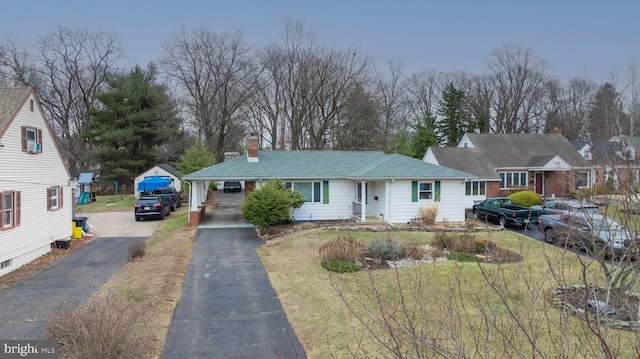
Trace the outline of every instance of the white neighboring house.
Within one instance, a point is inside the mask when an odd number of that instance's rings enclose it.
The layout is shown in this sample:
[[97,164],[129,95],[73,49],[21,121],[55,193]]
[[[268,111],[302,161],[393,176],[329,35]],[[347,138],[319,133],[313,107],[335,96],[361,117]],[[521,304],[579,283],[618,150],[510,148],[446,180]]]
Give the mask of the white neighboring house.
[[137,200],[139,198],[138,185],[145,177],[150,176],[169,176],[171,180],[171,184],[170,186],[174,187],[178,192],[182,191],[180,177],[177,169],[167,164],[159,164],[142,173],[134,179],[134,196]]
[[70,174],[62,157],[34,91],[30,88],[0,88],[0,277],[45,254],[51,250],[56,240],[69,240],[72,234],[73,205],[72,190],[70,186]]
[[401,155],[367,151],[258,151],[258,137],[248,137],[247,142],[247,154],[189,174],[182,179],[192,182],[190,197],[190,224],[197,225],[204,215],[206,194],[209,183],[228,180],[244,180],[244,193],[249,193],[272,179],[282,179],[286,186],[302,193],[307,201],[301,208],[293,210],[293,216],[299,221],[328,220],[348,220],[354,218],[362,222],[369,220],[383,221],[389,223],[406,223],[418,217],[422,207],[438,207],[436,221],[461,221],[465,219],[464,201],[465,181],[476,176],[453,169],[435,165]]

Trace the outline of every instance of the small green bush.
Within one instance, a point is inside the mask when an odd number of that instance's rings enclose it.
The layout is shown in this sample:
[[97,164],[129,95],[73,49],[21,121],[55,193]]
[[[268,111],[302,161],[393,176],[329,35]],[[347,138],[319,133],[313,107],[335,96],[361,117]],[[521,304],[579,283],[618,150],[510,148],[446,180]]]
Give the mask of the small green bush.
[[516,192],[508,196],[512,199],[514,204],[519,206],[530,207],[534,205],[540,205],[543,201],[540,195],[539,195],[533,191],[529,190],[522,191]]
[[447,260],[454,260],[460,262],[477,262],[477,258],[472,254],[464,252],[451,252],[446,255]]
[[335,261],[346,261],[355,262],[360,258],[362,249],[364,248],[364,245],[355,239],[350,237],[342,237],[330,242],[326,243],[321,246],[319,250],[322,264],[323,263]]
[[406,247],[402,244],[395,241],[391,239],[378,239],[370,244],[367,249],[367,252],[370,257],[377,258],[384,260],[397,260],[406,257]]
[[322,267],[332,272],[343,273],[350,273],[359,271],[361,269],[360,265],[350,261],[340,260],[334,260],[336,261],[322,262]]
[[485,253],[489,248],[489,250],[495,248],[495,243],[489,240],[484,240],[480,239],[482,240],[475,240],[474,245],[475,249],[474,253]]
[[284,223],[288,221],[291,217],[290,208],[299,208],[304,204],[305,198],[301,193],[287,189],[282,181],[273,179],[269,181],[263,186],[251,192],[246,198],[242,208],[242,213],[245,219],[250,223],[264,229],[272,225]]

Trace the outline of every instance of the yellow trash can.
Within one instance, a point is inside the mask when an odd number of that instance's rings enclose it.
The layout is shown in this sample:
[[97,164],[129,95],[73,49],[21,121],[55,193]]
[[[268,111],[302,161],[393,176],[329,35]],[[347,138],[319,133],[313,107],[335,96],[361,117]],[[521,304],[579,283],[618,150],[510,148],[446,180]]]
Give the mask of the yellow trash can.
[[80,227],[76,227],[74,222],[72,230],[72,238],[77,239],[79,239],[83,237],[82,232],[82,228]]

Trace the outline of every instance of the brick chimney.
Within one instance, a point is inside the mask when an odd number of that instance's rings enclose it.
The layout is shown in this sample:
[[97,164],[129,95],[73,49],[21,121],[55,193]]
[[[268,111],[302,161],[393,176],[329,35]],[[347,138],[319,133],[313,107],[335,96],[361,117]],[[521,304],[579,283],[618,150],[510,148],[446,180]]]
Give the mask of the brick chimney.
[[259,146],[259,138],[257,134],[256,133],[252,133],[247,137],[246,141],[247,149],[247,161],[250,162],[259,162],[258,156]]
[[554,128],[550,130],[550,134],[553,135],[562,135],[562,129],[558,127],[554,127]]

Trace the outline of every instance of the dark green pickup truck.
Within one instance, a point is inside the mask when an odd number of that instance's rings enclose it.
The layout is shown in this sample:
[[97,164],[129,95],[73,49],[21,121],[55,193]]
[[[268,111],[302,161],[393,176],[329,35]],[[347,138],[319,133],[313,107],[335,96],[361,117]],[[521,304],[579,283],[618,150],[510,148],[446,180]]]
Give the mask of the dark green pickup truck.
[[517,224],[525,226],[531,223],[537,223],[540,214],[540,210],[515,205],[509,197],[496,197],[494,198],[489,198],[484,201],[473,206],[473,214],[476,219],[496,219],[502,227],[513,224]]

